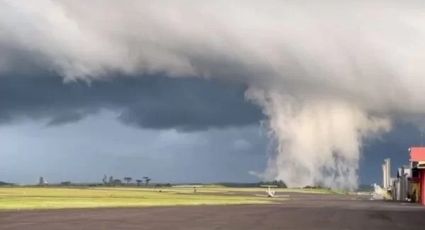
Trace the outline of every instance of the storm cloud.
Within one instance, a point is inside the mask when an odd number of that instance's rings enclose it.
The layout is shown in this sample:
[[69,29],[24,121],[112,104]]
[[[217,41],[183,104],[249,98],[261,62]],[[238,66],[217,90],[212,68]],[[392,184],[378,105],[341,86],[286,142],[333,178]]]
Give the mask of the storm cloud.
[[[304,1],[215,1],[206,3],[192,0],[174,1],[161,0],[155,1],[86,1],[64,0],[14,1],[2,0],[0,4],[0,47],[5,50],[0,55],[0,70],[6,77],[10,73],[31,72],[34,67],[51,72],[66,83],[59,91],[73,97],[55,100],[55,91],[50,95],[40,92],[43,110],[35,110],[34,117],[49,117],[51,125],[77,120],[89,113],[94,113],[102,108],[118,108],[119,118],[126,123],[151,128],[176,128],[180,130],[193,130],[209,127],[250,124],[262,120],[257,107],[242,101],[242,94],[250,102],[259,106],[266,119],[265,126],[269,127],[269,138],[276,143],[274,155],[270,157],[267,170],[261,175],[266,178],[283,179],[291,186],[301,186],[315,184],[341,188],[354,189],[357,185],[357,174],[364,140],[376,138],[391,130],[392,124],[397,117],[408,117],[419,122],[425,113],[425,102],[423,98],[425,47],[424,3],[420,1],[347,1],[327,0],[318,2]],[[16,103],[17,107],[11,105],[1,117],[6,122],[23,110],[19,106],[26,103]],[[138,87],[137,81],[151,81],[149,88]],[[131,92],[140,90],[145,97],[129,96]],[[117,90],[121,84],[127,84],[128,92]],[[33,81],[51,81],[35,76]],[[147,100],[155,94],[158,101]],[[80,86],[80,80],[91,87]],[[19,101],[22,95],[17,95],[14,99]],[[87,87],[93,96],[87,96]],[[108,96],[117,93],[118,97]]]
[[180,79],[175,79],[159,76],[131,77],[125,76],[116,77],[106,81],[97,81],[89,83],[80,81],[64,83],[60,77],[50,73],[38,73],[34,75],[9,75],[0,77],[0,122],[11,122],[23,119],[38,119],[45,120],[47,125],[57,125],[78,121],[88,115],[97,113],[102,110],[111,110],[117,114],[117,118],[126,124],[143,128],[160,129],[176,129],[182,131],[204,130],[210,128],[219,128],[243,126],[259,123],[263,116],[259,107],[246,101],[244,97],[245,86],[238,84],[223,84],[218,81],[192,78]]

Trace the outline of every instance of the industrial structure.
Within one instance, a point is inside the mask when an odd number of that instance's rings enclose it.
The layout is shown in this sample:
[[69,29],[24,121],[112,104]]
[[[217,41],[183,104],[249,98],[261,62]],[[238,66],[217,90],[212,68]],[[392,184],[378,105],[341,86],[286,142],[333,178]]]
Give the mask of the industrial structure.
[[388,157],[386,160],[385,158],[383,165],[382,164],[383,178],[383,183],[382,181],[383,188],[387,190],[390,189],[391,181],[391,165],[390,160]]
[[391,177],[391,166],[390,159],[385,159],[382,166],[383,178],[382,184],[383,190],[387,192],[393,200],[402,201],[418,202],[425,206],[425,147],[410,147],[409,152],[410,157],[409,160],[410,164],[398,168],[395,177]]
[[40,186],[44,185],[48,185],[48,184],[47,180],[43,177],[41,177],[40,176],[38,185],[42,185]]
[[411,183],[414,195],[416,195],[416,201],[420,202],[423,205],[425,205],[425,147],[413,147],[409,149],[410,154],[411,172]]

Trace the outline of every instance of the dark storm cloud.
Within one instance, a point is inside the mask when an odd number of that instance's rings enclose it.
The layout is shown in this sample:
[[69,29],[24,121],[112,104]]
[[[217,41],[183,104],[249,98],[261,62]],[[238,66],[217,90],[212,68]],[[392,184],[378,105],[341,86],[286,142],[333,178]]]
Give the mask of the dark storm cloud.
[[102,109],[114,110],[120,114],[118,118],[127,124],[148,128],[157,129],[175,128],[181,130],[199,130],[214,127],[243,126],[257,122],[263,117],[259,108],[244,100],[244,86],[237,84],[223,84],[219,81],[189,78],[181,79],[175,79],[159,76],[137,77],[122,76],[114,77],[107,81],[97,81],[89,83],[83,82],[73,82],[63,83],[60,77],[47,73],[40,73],[36,76],[24,74],[18,76],[11,74],[0,76],[0,122],[4,123],[23,118],[40,119],[47,119],[48,125],[56,125],[78,121],[87,115],[95,113]]
[[59,125],[74,122],[76,122],[84,118],[84,114],[82,113],[72,112],[68,112],[66,113],[54,116],[48,123],[48,125],[54,126],[55,125]]

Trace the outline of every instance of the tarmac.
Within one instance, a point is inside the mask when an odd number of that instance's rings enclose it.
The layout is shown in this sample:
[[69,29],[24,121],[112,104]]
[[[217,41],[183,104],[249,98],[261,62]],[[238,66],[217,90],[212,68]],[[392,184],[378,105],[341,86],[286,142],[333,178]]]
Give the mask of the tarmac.
[[271,229],[325,229],[329,230],[368,229],[378,230],[383,229],[425,229],[425,208],[416,204],[385,201],[373,201],[364,196],[342,195],[285,194],[278,194],[278,196],[289,198],[275,204],[257,205],[189,206],[130,208],[73,209],[33,211],[0,212],[0,230],[20,230],[24,229],[39,230],[54,230],[61,229],[65,230],[128,229],[171,229],[175,230],[210,229],[260,229],[264,230]]

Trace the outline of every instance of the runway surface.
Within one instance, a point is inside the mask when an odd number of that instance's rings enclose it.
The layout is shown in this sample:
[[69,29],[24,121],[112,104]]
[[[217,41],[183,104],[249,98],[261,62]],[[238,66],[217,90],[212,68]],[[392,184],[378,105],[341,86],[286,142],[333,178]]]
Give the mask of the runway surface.
[[7,230],[29,229],[34,230],[52,230],[63,229],[67,230],[124,229],[180,229],[184,230],[197,229],[307,229],[326,229],[330,230],[359,229],[372,229],[376,230],[383,229],[425,229],[425,208],[414,204],[378,201],[371,201],[358,196],[334,195],[284,194],[291,199],[270,205],[243,205],[221,206],[188,206],[137,208],[74,209],[62,210],[26,211],[0,212],[0,229]]

